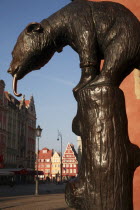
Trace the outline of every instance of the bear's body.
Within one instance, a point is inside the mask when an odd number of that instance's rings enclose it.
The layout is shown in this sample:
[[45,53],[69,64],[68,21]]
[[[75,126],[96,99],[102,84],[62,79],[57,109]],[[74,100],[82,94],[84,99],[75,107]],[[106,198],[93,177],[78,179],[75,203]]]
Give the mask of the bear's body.
[[[27,29],[26,27],[19,37],[13,53],[17,63],[19,52],[19,48],[21,48],[21,43],[23,47],[22,51],[25,56],[22,55],[24,61],[22,62],[20,58],[20,70],[16,71],[17,79],[21,79],[26,74],[31,71],[41,67],[48,62],[55,52],[60,51],[64,46],[69,45],[79,54],[80,60],[80,66],[82,69],[82,76],[79,84],[75,89],[75,91],[83,87],[87,84],[94,85],[106,83],[118,86],[127,75],[135,68],[140,68],[140,24],[138,19],[126,8],[124,6],[117,3],[109,2],[90,2],[77,0],[69,4],[40,23],[37,23],[42,26],[42,31],[38,32],[32,29],[31,24],[29,34],[26,33]],[[14,75],[15,60],[13,59],[9,72]],[[103,59],[104,63],[100,73],[100,63]],[[35,48],[29,45],[30,42],[35,43]],[[33,66],[27,64],[35,62]],[[29,68],[29,69],[25,71],[25,66]],[[28,49],[29,57],[27,54],[26,49]],[[26,45],[25,40],[29,40]],[[24,62],[24,66],[22,69],[22,64]],[[37,57],[35,60],[33,56]]]

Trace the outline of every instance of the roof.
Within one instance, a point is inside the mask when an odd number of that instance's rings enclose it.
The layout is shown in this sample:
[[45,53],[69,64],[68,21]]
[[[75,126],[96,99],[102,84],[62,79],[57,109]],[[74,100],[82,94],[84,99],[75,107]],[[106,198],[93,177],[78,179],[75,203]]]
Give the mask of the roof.
[[23,98],[23,99],[19,101],[12,95],[7,91],[4,91],[5,95],[8,100],[9,101],[13,103],[14,104],[22,104],[24,102],[26,107],[29,106],[30,102],[30,100],[25,100],[25,98]]
[[[43,149],[39,151],[39,154],[38,159],[51,159],[51,158],[53,155],[53,150],[50,150],[46,148],[43,148]],[[48,151],[46,153],[42,152],[44,151]]]
[[75,157],[78,158],[78,155],[75,149],[73,144],[70,144],[71,147],[73,152],[74,152]]
[[30,100],[25,100],[25,104],[27,107],[30,103]]
[[[46,147],[44,147],[42,150],[50,150]],[[41,150],[40,150],[40,151],[41,151]]]
[[69,147],[70,147],[74,154],[74,155],[78,161],[78,155],[75,149],[73,144],[68,143],[68,144],[65,150],[64,155],[66,151]]
[[13,104],[14,105],[19,105],[20,103],[15,97],[8,92],[6,91],[4,91],[6,97],[8,101],[9,102]]
[[61,156],[60,152],[55,151],[53,155],[53,158],[56,154],[59,158]]

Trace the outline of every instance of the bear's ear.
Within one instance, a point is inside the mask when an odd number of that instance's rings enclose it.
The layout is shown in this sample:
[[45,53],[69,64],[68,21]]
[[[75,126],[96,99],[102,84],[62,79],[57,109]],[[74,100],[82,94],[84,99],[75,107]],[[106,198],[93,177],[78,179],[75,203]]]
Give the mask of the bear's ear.
[[40,23],[34,22],[32,23],[30,23],[26,28],[26,33],[31,34],[29,33],[36,32],[40,32],[38,33],[43,32],[43,28]]

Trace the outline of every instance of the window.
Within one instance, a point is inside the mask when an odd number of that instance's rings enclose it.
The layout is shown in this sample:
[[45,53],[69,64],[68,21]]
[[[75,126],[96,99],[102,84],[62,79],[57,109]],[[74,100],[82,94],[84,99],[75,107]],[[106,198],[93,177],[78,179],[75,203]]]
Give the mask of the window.
[[72,173],[72,169],[70,169],[70,173]]
[[43,150],[43,153],[47,153],[47,150]]
[[44,165],[42,164],[39,165],[40,168],[44,168]]
[[59,162],[59,160],[57,159],[55,159],[54,162]]
[[50,172],[50,169],[45,169],[45,172],[48,173]]

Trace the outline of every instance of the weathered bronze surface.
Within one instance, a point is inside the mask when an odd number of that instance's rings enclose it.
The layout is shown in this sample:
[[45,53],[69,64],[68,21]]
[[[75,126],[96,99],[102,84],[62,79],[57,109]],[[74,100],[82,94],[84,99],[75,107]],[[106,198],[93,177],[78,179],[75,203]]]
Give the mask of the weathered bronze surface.
[[81,136],[82,142],[82,157],[80,169],[78,177],[66,185],[66,201],[70,207],[81,210],[133,210],[133,198],[132,194],[133,190],[133,175],[135,170],[140,164],[140,149],[135,145],[130,142],[128,135],[128,125],[125,107],[124,93],[117,87],[108,85],[102,85],[100,86],[86,87],[79,91],[77,95],[78,108],[77,114],[73,121],[73,130],[77,135]]
[[[15,83],[22,78],[28,73],[32,71],[40,68],[46,64],[56,52],[61,52],[66,45],[70,45],[79,55],[80,61],[80,66],[82,70],[82,74],[81,79],[74,91],[77,91],[88,83],[91,86],[97,84],[110,83],[114,85],[119,86],[123,79],[135,68],[140,68],[140,24],[138,20],[130,11],[120,4],[111,2],[89,2],[82,0],[75,0],[48,18],[41,21],[41,23],[32,23],[27,26],[20,35],[12,53],[13,58],[8,72],[12,74],[15,78]],[[100,73],[100,63],[103,58],[105,62]]]
[[[77,114],[73,121],[73,131],[82,138],[83,151],[81,164],[78,178],[67,185],[66,190],[66,201],[68,205],[77,209],[90,210],[133,210],[132,195],[132,188],[133,174],[136,167],[140,165],[140,149],[135,145],[131,144],[128,135],[127,120],[125,108],[125,103],[123,94],[119,87],[124,78],[135,68],[140,69],[140,24],[137,18],[126,8],[118,3],[108,2],[90,2],[82,0],[75,0],[48,18],[41,21],[41,23],[32,23],[27,26],[20,35],[15,46],[12,54],[13,58],[8,72],[14,77],[13,84],[15,95],[19,95],[16,89],[18,80],[23,78],[27,73],[40,68],[46,64],[56,52],[61,52],[66,45],[70,45],[79,55],[82,72],[80,81],[73,91],[78,104],[78,109]],[[102,69],[100,69],[101,60],[105,60]]]

